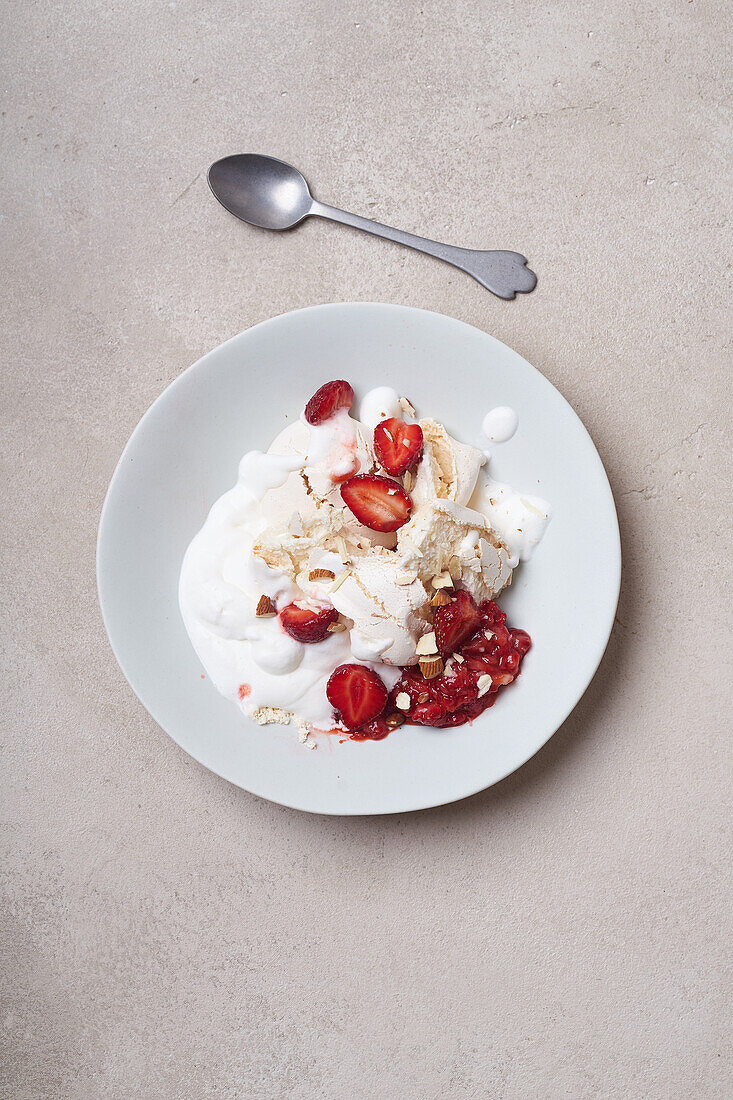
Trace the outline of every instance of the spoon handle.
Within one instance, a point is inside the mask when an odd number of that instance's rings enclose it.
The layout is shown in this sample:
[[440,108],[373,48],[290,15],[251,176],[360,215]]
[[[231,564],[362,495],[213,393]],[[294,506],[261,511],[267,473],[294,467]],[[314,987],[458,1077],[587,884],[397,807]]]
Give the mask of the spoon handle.
[[513,299],[516,293],[530,293],[538,282],[536,276],[526,265],[527,259],[518,253],[504,250],[474,250],[448,245],[418,236],[330,206],[314,200],[309,214],[332,220],[415,249],[451,264],[470,275],[488,290],[503,299]]

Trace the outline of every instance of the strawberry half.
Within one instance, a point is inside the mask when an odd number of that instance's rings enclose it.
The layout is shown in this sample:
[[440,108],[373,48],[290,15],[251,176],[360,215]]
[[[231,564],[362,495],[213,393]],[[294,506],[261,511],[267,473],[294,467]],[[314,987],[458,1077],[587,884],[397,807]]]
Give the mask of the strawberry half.
[[365,474],[353,477],[341,487],[341,498],[360,523],[373,530],[383,532],[392,532],[404,525],[410,517],[412,506],[412,501],[399,484],[381,475]]
[[470,637],[477,631],[482,622],[478,607],[469,592],[460,589],[450,604],[439,608],[434,617],[434,629],[439,652],[444,656],[454,652]]
[[315,643],[323,641],[329,634],[329,626],[337,621],[339,612],[332,606],[323,606],[321,610],[317,611],[291,603],[281,610],[279,617],[284,630],[296,640],[302,643]]
[[351,409],[354,399],[354,392],[350,384],[344,380],[335,380],[326,383],[318,389],[308,402],[304,411],[305,420],[312,425],[319,425],[331,418],[341,409]]
[[386,472],[394,476],[398,476],[404,473],[419,461],[423,447],[423,433],[419,424],[407,424],[401,418],[392,417],[381,422],[374,430],[374,452],[380,464]]
[[384,684],[376,672],[362,665],[356,664],[345,664],[336,668],[329,679],[326,688],[327,697],[343,724],[352,730],[357,729],[376,718],[383,711],[388,699],[388,693]]

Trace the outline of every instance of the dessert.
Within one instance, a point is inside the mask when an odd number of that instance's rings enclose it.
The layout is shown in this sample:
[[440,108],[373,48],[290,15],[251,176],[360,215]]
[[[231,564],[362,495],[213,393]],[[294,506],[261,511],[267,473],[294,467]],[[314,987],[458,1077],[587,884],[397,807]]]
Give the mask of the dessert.
[[179,605],[191,642],[215,687],[257,723],[297,724],[301,740],[312,746],[316,731],[338,732],[342,739],[379,740],[406,723],[446,727],[470,721],[495,702],[497,695],[517,677],[531,642],[526,632],[509,627],[495,599],[511,581],[514,569],[531,555],[549,522],[549,505],[488,477],[485,452],[454,439],[437,419],[418,419],[410,402],[387,386],[365,393],[354,416],[355,391],[345,379],[325,382],[309,399],[298,421],[283,429],[266,452],[250,451],[241,459],[237,484],[217,501],[185,554],[179,585]]

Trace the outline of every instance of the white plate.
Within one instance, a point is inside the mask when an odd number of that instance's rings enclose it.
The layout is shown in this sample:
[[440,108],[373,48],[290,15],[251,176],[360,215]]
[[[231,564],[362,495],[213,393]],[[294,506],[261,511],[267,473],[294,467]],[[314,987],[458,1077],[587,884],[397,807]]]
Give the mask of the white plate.
[[[184,372],[152,405],[133,433],[111,481],[100,522],[97,563],[100,603],[112,648],[129,683],[151,715],[183,749],[208,768],[250,792],[296,809],[329,814],[379,814],[409,811],[451,802],[490,786],[519,767],[547,741],[582,696],[604,653],[614,617],[620,584],[620,543],[614,501],[602,463],[581,421],[554,387],[520,356],[490,336],[456,320],[430,312],[385,304],[333,304],[304,309],[266,321],[222,344]],[[482,416],[495,405],[509,405],[519,413],[519,430],[510,442],[493,448],[492,476],[550,501],[555,514],[534,559],[517,570],[512,588],[499,599],[512,624],[528,630],[534,642],[519,679],[472,725],[445,731],[407,726],[380,742],[357,743],[326,735],[313,752],[298,743],[295,728],[253,725],[204,678],[177,609],[177,582],[184,551],[214,501],[235,482],[239,458],[248,448],[264,449],[321,383],[332,377],[348,377],[358,394],[384,383],[409,396],[421,415],[436,417],[461,440],[481,445]]]

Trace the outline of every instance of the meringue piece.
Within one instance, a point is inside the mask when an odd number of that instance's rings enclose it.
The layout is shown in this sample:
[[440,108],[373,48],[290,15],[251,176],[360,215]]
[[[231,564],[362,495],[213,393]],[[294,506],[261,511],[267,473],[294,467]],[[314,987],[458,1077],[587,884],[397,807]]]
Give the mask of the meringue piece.
[[447,568],[451,558],[456,557],[460,565],[462,582],[478,602],[493,598],[510,582],[512,570],[508,551],[481,513],[450,500],[435,500],[433,504],[422,507],[398,533],[397,556],[402,570],[416,572],[420,580],[435,587],[435,580],[444,576],[453,584]]
[[423,432],[423,457],[417,469],[414,486],[411,494],[415,508],[439,499],[453,500],[465,505],[473,493],[480,470],[486,460],[484,454],[476,448],[459,442],[450,436],[442,424],[428,418],[419,422]]
[[426,602],[427,594],[424,586],[417,578],[409,585],[398,583],[398,578],[403,572],[395,558],[370,557],[361,558],[353,565],[351,573],[335,592],[331,592],[332,603],[341,615],[353,622],[352,637],[352,652],[357,656],[354,643],[359,647],[359,659],[366,660],[380,659],[395,665],[415,664],[418,658],[415,651],[417,639],[426,630],[426,621],[420,613]]

